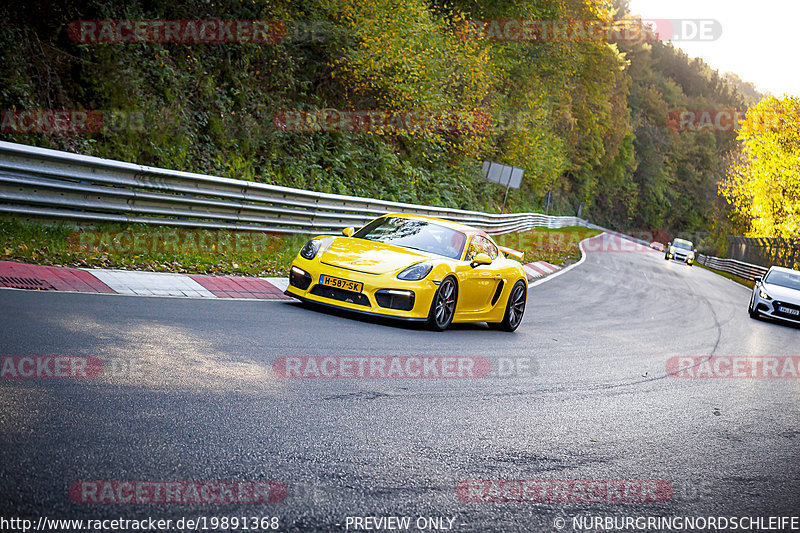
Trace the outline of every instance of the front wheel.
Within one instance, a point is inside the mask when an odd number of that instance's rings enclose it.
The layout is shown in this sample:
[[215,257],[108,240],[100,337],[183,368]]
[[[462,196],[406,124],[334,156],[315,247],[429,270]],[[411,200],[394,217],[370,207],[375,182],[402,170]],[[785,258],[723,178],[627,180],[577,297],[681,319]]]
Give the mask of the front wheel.
[[428,318],[428,324],[434,331],[444,331],[451,323],[455,313],[458,291],[457,286],[453,278],[449,277],[443,280],[439,286],[434,296]]
[[514,285],[509,296],[503,321],[499,325],[499,329],[509,332],[515,331],[521,323],[525,311],[527,296],[527,286],[525,282],[521,280]]

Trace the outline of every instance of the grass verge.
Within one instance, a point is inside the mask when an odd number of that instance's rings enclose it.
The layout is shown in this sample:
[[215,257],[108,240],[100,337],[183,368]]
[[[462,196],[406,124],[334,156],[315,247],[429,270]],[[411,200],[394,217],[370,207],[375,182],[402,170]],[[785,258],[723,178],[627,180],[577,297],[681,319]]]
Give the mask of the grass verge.
[[533,230],[519,233],[508,234],[494,237],[499,245],[509,247],[524,252],[524,264],[536,261],[545,261],[551,264],[565,266],[579,260],[581,255],[578,243],[584,239],[603,233],[599,230],[575,226],[554,229],[546,228],[537,228]]
[[[180,229],[137,224],[98,224],[80,229],[68,224],[49,225],[19,221],[11,218],[0,218],[0,233],[2,240],[0,259],[34,264],[88,268],[99,268],[224,275],[261,276],[286,276],[291,262],[309,235],[283,235],[241,231]],[[600,231],[579,227],[569,227],[558,229],[543,228],[516,234],[501,235],[496,238],[498,244],[516,249],[525,253],[524,263],[542,260],[557,265],[571,264],[580,258],[578,243],[585,238],[595,235]]]
[[260,276],[286,276],[291,262],[308,238],[302,234],[289,236],[243,231],[182,229],[135,224],[97,224],[90,228],[79,229],[66,224],[47,225],[21,222],[6,218],[0,220],[0,232],[3,244],[0,250],[0,259],[27,263],[90,268],[100,268],[225,275]]
[[695,265],[710,271],[714,273],[732,280],[751,289],[755,286],[754,281],[732,274],[705,266],[698,263],[694,263]]

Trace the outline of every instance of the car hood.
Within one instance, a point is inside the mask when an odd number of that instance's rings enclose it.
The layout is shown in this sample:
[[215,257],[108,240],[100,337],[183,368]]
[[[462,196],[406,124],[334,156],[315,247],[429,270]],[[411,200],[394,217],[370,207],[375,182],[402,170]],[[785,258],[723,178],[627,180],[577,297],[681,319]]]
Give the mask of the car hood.
[[800,290],[793,289],[788,287],[767,283],[762,283],[763,289],[774,299],[800,305]]
[[321,262],[337,267],[373,274],[385,274],[405,268],[414,263],[434,257],[430,254],[370,240],[348,237],[336,237],[324,251],[320,258]]

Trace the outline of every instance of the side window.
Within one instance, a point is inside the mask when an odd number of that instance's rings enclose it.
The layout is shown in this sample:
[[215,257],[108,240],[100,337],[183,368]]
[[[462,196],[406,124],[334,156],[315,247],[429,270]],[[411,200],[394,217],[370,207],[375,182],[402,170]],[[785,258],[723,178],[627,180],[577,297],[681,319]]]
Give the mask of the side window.
[[486,253],[493,260],[497,258],[498,254],[498,250],[490,240],[481,235],[474,235],[471,239],[467,254],[466,259],[470,261],[479,253]]
[[493,260],[497,259],[498,255],[499,255],[499,251],[495,245],[488,239],[482,236],[482,238],[486,244],[487,248],[487,252],[491,259]]

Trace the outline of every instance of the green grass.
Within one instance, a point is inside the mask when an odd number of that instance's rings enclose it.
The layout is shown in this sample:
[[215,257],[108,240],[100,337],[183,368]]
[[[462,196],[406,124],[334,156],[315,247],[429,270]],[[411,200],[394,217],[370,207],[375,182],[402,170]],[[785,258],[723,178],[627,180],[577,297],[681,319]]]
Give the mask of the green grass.
[[565,265],[575,262],[580,259],[580,251],[578,243],[588,237],[598,235],[602,231],[576,226],[555,229],[539,228],[529,231],[498,236],[494,239],[502,246],[506,246],[524,252],[524,264],[536,261],[544,261],[556,265]]
[[715,269],[713,269],[695,262],[694,264],[721,276],[725,277],[752,289],[754,286],[754,281],[743,278],[739,276]]
[[[281,235],[239,231],[178,229],[137,224],[100,224],[81,229],[63,223],[51,225],[23,222],[10,218],[0,218],[0,259],[34,264],[92,268],[100,268],[225,275],[262,276],[286,276],[292,260],[309,237],[305,235]],[[525,263],[541,260],[560,265],[568,264],[581,258],[577,242],[601,232],[580,227],[537,229],[523,233],[498,236],[497,243],[525,252]]]
[[286,276],[291,262],[308,237],[303,235],[286,236],[245,231],[181,229],[134,224],[98,224],[90,228],[79,229],[66,224],[47,225],[21,222],[7,218],[0,220],[0,233],[2,240],[0,259],[35,264],[188,273],[241,275],[248,276]]

